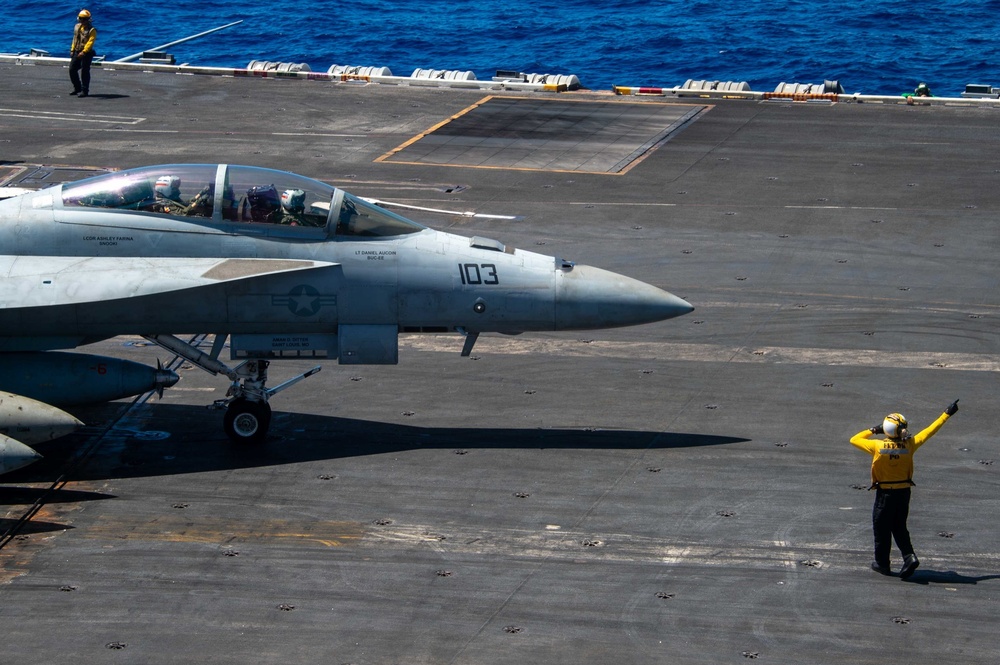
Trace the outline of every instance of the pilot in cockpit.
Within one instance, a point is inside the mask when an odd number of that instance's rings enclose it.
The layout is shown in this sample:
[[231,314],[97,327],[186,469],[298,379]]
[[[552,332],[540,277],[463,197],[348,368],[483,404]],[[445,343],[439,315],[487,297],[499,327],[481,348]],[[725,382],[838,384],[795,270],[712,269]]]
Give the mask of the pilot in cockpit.
[[154,186],[154,194],[155,198],[152,211],[170,214],[181,215],[187,214],[188,206],[184,204],[181,198],[180,187],[181,179],[177,176],[165,175],[158,178]]
[[282,208],[276,187],[272,184],[249,187],[243,206],[250,209],[244,212],[244,219],[248,217],[248,221],[260,223],[274,223],[280,220]]
[[307,225],[304,218],[305,204],[305,192],[301,189],[287,189],[282,192],[280,201],[281,207],[281,216],[278,223],[291,226],[298,226]]

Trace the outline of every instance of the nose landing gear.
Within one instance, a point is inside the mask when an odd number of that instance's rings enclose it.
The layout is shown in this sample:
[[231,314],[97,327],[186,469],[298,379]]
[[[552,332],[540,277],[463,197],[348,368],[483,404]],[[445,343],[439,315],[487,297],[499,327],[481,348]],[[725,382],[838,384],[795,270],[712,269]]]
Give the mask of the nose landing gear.
[[215,402],[211,408],[226,409],[223,421],[224,431],[232,442],[253,444],[266,440],[271,422],[271,408],[268,402],[272,396],[321,370],[321,366],[317,366],[272,388],[266,388],[268,361],[263,359],[249,359],[232,369],[217,359],[226,339],[226,335],[217,335],[211,354],[206,354],[193,346],[171,335],[150,335],[145,338],[188,360],[200,368],[213,374],[224,374],[232,381],[226,398]]

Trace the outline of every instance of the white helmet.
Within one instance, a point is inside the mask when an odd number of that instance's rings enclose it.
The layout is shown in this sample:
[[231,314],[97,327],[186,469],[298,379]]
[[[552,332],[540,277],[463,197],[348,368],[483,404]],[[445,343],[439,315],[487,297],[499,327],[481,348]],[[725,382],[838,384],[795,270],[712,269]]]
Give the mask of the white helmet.
[[887,415],[883,422],[883,430],[886,436],[892,439],[899,439],[906,438],[907,434],[907,419],[901,413],[894,413]]
[[300,213],[304,210],[305,192],[301,189],[287,189],[281,195],[281,205],[287,212],[296,213]]
[[179,195],[180,180],[179,176],[165,175],[158,178],[154,186],[155,192],[159,195],[166,198],[177,198]]

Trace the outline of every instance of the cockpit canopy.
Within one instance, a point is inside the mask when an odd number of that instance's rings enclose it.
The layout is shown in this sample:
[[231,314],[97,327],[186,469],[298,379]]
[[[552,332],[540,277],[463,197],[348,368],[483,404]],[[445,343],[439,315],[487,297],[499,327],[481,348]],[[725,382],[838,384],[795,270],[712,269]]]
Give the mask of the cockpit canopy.
[[148,166],[146,167],[108,174],[65,185],[62,190],[63,205],[68,208],[78,207],[95,208],[208,220],[220,223],[269,224],[308,228],[325,228],[332,235],[374,237],[395,236],[418,232],[425,227],[327,184],[292,173],[258,167],[200,164]]

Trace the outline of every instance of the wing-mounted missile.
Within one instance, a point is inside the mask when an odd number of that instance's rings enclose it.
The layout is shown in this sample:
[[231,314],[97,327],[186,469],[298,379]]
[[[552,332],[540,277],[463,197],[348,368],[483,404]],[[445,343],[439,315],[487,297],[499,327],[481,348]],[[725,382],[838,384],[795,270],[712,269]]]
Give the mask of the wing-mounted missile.
[[83,425],[77,418],[51,405],[20,395],[0,391],[0,474],[21,468],[39,460],[42,456],[29,446],[59,438],[73,432]]
[[0,474],[6,473],[21,468],[41,459],[41,455],[28,446],[16,440],[1,434],[0,435]]
[[173,371],[122,359],[78,353],[48,351],[44,352],[6,353],[0,354],[0,389],[32,398],[51,405],[64,406],[112,401],[172,386],[180,379]]
[[21,443],[32,445],[56,439],[75,431],[84,424],[72,415],[56,407],[19,394],[0,391],[0,434],[15,438]]

